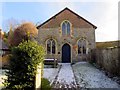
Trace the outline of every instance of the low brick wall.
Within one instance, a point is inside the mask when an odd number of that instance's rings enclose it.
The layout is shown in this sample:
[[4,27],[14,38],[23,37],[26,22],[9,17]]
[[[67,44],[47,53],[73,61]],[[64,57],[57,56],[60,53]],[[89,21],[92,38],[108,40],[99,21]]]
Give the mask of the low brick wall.
[[102,68],[111,73],[116,75],[120,75],[120,47],[115,47],[113,48],[99,49],[95,49],[91,51],[91,57],[90,62],[95,63],[101,67]]

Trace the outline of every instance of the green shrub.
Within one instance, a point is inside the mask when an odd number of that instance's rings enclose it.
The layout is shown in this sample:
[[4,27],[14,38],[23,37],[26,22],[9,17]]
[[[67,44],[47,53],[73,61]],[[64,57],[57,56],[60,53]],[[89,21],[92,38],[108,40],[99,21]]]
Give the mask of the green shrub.
[[6,86],[6,90],[8,87],[8,89],[12,90],[16,89],[19,90],[23,89],[22,90],[26,88],[33,89],[34,87],[35,76],[37,72],[37,66],[38,64],[43,62],[45,53],[44,48],[36,43],[37,42],[33,42],[29,40],[24,42],[23,42],[16,47],[13,48],[11,53],[12,53],[11,57],[10,58],[10,63],[8,67],[8,71],[5,73],[7,73],[6,76],[8,76],[8,79],[6,79],[4,85]]
[[50,86],[50,83],[48,79],[44,78],[42,78],[41,81],[41,90],[52,90],[52,86]]

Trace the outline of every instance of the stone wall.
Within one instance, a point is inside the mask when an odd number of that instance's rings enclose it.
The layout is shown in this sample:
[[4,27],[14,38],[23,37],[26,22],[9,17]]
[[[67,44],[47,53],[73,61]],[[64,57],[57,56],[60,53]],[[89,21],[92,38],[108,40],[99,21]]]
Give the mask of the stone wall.
[[39,28],[38,35],[38,40],[37,40],[39,44],[42,44],[46,50],[47,51],[46,45],[46,41],[51,38],[55,40],[56,42],[56,54],[54,55],[50,54],[49,56],[46,51],[46,55],[47,53],[46,58],[54,58],[54,57],[58,59],[59,62],[61,62],[62,56],[62,46],[66,43],[70,45],[71,49],[71,62],[78,62],[84,60],[85,60],[86,56],[87,58],[87,54],[85,55],[78,55],[77,48],[76,49],[73,47],[78,45],[77,41],[80,39],[85,38],[85,39],[88,43],[87,48],[89,49],[88,52],[90,52],[90,50],[95,48],[96,44],[95,46],[96,42],[95,44],[95,32],[94,28],[73,28],[72,26],[71,35],[67,36],[62,36],[62,32],[61,27],[57,27],[59,28]]
[[[56,57],[60,63],[62,60],[62,47],[66,44],[68,44],[70,46],[71,54],[71,62],[78,62],[86,59],[87,55],[92,48],[93,50],[96,46],[95,39],[95,30],[97,27],[92,24],[85,19],[80,16],[67,8],[66,8],[54,16],[49,19],[45,22],[37,27],[38,29],[38,36],[37,40],[39,44],[41,44],[46,48],[44,49],[48,49],[45,47],[47,46],[46,43],[48,39],[54,39],[56,42],[56,51],[55,55],[50,55],[46,53],[46,58],[52,58]],[[87,44],[86,45],[87,53],[84,55],[82,55],[82,53],[78,55],[78,40],[82,39],[80,40],[84,39],[85,40]],[[70,35],[62,35],[62,25],[64,21],[66,21],[70,23]]]
[[116,47],[112,48],[100,49],[95,49],[91,51],[91,62],[93,62],[100,66],[102,68],[111,73],[116,75],[120,75],[120,47]]

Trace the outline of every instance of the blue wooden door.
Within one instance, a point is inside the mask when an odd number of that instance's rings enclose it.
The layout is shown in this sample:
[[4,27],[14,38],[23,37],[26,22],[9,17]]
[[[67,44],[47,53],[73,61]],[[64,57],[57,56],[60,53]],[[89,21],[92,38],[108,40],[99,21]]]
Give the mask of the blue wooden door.
[[71,61],[71,49],[69,44],[64,44],[62,48],[62,63],[70,63]]

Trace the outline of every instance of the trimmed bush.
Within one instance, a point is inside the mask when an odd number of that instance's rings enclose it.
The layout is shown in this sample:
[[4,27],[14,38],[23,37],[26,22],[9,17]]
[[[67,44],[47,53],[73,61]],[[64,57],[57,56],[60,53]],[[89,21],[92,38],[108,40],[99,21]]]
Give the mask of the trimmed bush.
[[6,79],[4,84],[6,87],[6,89],[14,90],[15,89],[19,90],[19,89],[21,90],[26,89],[26,88],[30,90],[34,88],[35,76],[37,72],[37,66],[38,64],[43,62],[44,58],[45,52],[43,47],[38,45],[36,42],[33,42],[29,40],[24,42],[23,42],[16,47],[13,48],[11,53],[12,53],[11,57],[10,58],[10,63],[8,67],[8,71],[9,70],[6,75],[8,76],[8,77],[7,81]]

